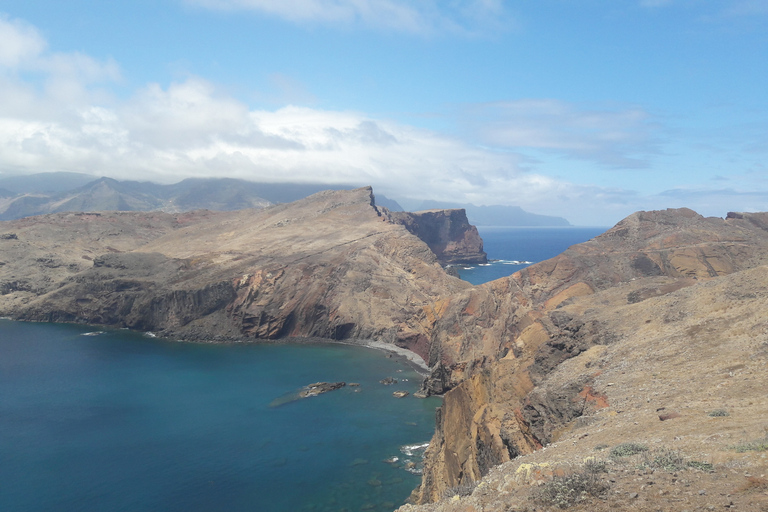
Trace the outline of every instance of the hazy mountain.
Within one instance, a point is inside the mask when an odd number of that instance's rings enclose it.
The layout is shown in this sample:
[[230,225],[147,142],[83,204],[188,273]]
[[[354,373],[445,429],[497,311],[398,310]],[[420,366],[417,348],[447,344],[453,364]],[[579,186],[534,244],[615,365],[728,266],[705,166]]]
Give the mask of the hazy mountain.
[[571,226],[565,218],[560,217],[536,214],[528,212],[517,206],[492,205],[488,206],[476,206],[472,204],[463,204],[425,200],[418,206],[418,210],[438,209],[461,208],[465,209],[468,218],[471,224],[478,226]]
[[[0,220],[10,220],[28,216],[67,211],[144,211],[159,210],[173,212],[201,209],[228,211],[250,208],[266,207],[272,204],[292,202],[324,190],[343,190],[355,187],[342,185],[330,186],[321,183],[301,184],[279,183],[262,183],[230,178],[191,178],[172,185],[163,185],[151,182],[122,181],[104,177],[94,180],[92,176],[74,173],[41,173],[27,176],[17,176],[0,179],[3,186],[0,190]],[[392,211],[404,211],[398,203],[382,195],[377,195],[376,202]]]
[[53,194],[68,191],[86,185],[94,180],[94,176],[80,173],[60,172],[47,172],[28,175],[21,175],[5,177],[0,177],[0,187],[14,193],[10,195],[23,194]]
[[401,212],[405,211],[403,207],[396,201],[385,196],[380,194],[375,194],[375,201],[376,205],[384,207],[393,212]]

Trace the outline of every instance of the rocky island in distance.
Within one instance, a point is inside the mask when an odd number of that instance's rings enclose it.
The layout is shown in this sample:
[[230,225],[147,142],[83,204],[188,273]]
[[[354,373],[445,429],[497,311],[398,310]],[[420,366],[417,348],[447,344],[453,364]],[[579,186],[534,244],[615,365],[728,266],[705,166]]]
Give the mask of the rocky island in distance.
[[0,223],[0,315],[25,320],[93,323],[153,331],[173,338],[202,341],[265,340],[292,337],[319,337],[339,340],[372,339],[416,352],[432,369],[422,392],[444,394],[421,485],[403,511],[501,511],[570,506],[578,510],[638,509],[691,510],[712,507],[757,510],[768,505],[765,448],[768,377],[765,312],[768,305],[768,213],[731,213],[726,219],[705,218],[687,209],[635,213],[598,238],[502,279],[475,287],[449,275],[442,266],[453,261],[485,259],[480,238],[460,210],[405,214],[377,206],[370,187],[355,190],[323,192],[297,202],[258,210],[172,214],[145,212],[60,213]]

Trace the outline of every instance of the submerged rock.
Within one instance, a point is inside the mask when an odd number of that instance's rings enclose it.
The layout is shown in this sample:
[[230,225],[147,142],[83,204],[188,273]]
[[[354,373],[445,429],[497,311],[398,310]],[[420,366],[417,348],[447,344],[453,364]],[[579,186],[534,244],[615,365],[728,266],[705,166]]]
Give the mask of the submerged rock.
[[396,391],[392,393],[395,398],[401,398],[405,397],[409,395],[409,392],[407,391]]
[[313,384],[308,385],[305,389],[299,392],[299,397],[305,398],[315,396],[335,390],[339,389],[347,385],[345,382],[328,383],[329,382],[318,382]]

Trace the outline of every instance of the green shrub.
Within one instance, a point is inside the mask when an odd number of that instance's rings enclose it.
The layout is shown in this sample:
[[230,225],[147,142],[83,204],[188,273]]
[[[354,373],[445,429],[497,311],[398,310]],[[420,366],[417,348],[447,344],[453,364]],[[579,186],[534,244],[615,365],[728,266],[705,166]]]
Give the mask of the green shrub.
[[630,456],[640,453],[648,451],[647,445],[639,443],[628,442],[620,444],[611,449],[610,454],[611,458],[618,458]]
[[698,461],[690,461],[687,463],[687,467],[711,473],[714,472],[714,468],[712,464]]
[[749,442],[746,442],[731,446],[730,448],[740,453],[743,453],[749,451],[768,451],[768,435],[765,438]]
[[728,411],[724,409],[715,409],[717,410],[710,411],[707,416],[714,417],[723,417],[728,416],[730,415]]
[[672,472],[682,470],[687,467],[687,462],[683,456],[678,451],[664,448],[644,453],[644,458],[642,466],[655,469],[661,469]]

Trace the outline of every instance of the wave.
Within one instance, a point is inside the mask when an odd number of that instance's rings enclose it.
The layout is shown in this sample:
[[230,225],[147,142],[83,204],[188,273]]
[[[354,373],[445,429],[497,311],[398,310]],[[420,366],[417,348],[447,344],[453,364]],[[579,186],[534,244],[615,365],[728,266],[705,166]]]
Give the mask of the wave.
[[422,443],[410,445],[407,445],[400,447],[400,451],[407,456],[412,456],[417,453],[421,452],[421,455],[426,450],[430,443],[426,442],[427,443]]
[[81,333],[82,336],[98,336],[106,333],[104,332],[106,331],[93,331],[91,332]]

